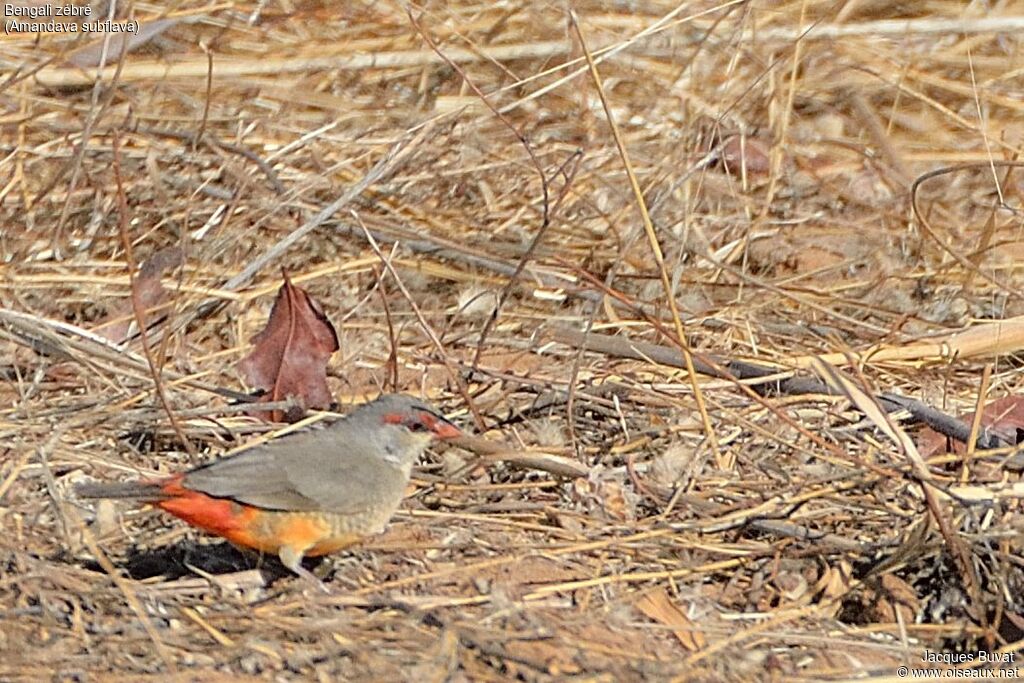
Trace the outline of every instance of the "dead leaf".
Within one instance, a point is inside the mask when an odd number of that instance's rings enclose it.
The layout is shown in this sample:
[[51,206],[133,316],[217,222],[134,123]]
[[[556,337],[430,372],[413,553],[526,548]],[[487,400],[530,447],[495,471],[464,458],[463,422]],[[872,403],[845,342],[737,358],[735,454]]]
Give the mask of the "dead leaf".
[[627,494],[627,490],[619,481],[607,480],[599,483],[595,486],[596,492],[602,504],[604,510],[611,518],[623,522],[635,520],[635,496]]
[[[332,404],[332,396],[327,385],[326,370],[329,357],[340,348],[336,331],[319,304],[302,289],[292,284],[287,273],[283,273],[284,283],[279,290],[265,328],[251,339],[255,347],[238,365],[250,385],[265,392],[260,398],[261,402],[285,400],[289,396],[299,399],[306,408],[326,409]],[[304,410],[300,409],[286,414],[280,410],[270,411],[269,420],[294,422],[300,419]]]
[[678,441],[669,445],[660,453],[653,458],[648,474],[649,478],[653,484],[671,493],[679,484],[687,470],[693,463],[696,456],[694,446],[682,441]]
[[111,500],[99,500],[96,506],[96,515],[94,525],[96,535],[101,538],[105,537],[112,534],[117,531],[119,527],[117,513],[117,508]]
[[[853,586],[853,573],[851,563],[841,559],[838,563],[826,567],[815,584],[812,592],[819,595],[819,601],[824,602],[846,596]],[[835,609],[839,607],[838,602]]]
[[636,606],[641,612],[651,619],[673,629],[673,633],[687,651],[697,651],[706,647],[706,639],[703,633],[670,598],[664,589],[656,589],[645,594],[637,601]]
[[485,317],[491,315],[497,305],[498,294],[477,284],[473,284],[459,293],[456,308],[448,310],[451,313],[471,317]]
[[878,586],[866,590],[869,602],[873,607],[872,615],[877,623],[890,623],[898,621],[897,612],[905,623],[914,623],[917,615],[921,609],[921,601],[916,591],[909,583],[893,574],[887,574],[882,576]]
[[[135,287],[133,293],[144,311],[152,311],[165,303],[169,293],[160,281],[166,269],[181,265],[183,261],[183,250],[176,246],[159,250],[142,264],[134,281]],[[101,336],[113,342],[120,344],[136,331],[136,323],[132,299],[115,308],[108,316],[107,321],[99,325],[94,331]]]
[[721,155],[722,162],[728,172],[737,175],[745,173],[751,176],[761,176],[769,174],[771,165],[769,148],[765,142],[756,138],[746,137],[737,135],[729,139],[722,148]]
[[775,574],[773,582],[779,593],[780,598],[788,605],[797,604],[808,604],[811,596],[807,576],[798,569],[782,569]]

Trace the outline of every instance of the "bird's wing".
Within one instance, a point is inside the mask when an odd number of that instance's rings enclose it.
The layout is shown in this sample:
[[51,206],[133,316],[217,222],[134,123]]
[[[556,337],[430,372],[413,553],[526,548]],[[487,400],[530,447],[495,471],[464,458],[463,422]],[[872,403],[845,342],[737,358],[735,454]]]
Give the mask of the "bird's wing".
[[380,507],[394,498],[394,505],[400,500],[406,481],[401,471],[372,454],[361,453],[358,439],[348,439],[328,428],[300,432],[277,439],[192,471],[184,477],[183,486],[215,497],[226,498],[267,509],[291,511],[325,511],[350,514]]

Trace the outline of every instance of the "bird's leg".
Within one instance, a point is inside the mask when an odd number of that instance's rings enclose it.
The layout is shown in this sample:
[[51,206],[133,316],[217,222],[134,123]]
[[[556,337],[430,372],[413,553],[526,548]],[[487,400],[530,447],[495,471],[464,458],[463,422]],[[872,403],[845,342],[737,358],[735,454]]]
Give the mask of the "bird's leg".
[[319,579],[311,572],[303,567],[301,563],[305,549],[299,549],[292,546],[281,546],[278,554],[281,561],[284,566],[301,578],[312,584],[325,594],[330,594],[330,589]]

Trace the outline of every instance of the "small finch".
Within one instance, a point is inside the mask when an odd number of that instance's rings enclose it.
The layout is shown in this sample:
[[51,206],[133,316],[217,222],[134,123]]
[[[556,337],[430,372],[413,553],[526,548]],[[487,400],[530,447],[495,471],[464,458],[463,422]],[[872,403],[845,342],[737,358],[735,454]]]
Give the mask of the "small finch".
[[302,558],[335,552],[383,531],[404,496],[413,465],[433,440],[459,437],[462,432],[427,403],[402,394],[384,395],[325,427],[296,432],[195,469],[158,480],[78,485],[75,493],[82,498],[125,498],[152,504],[198,528],[225,538],[237,546],[276,553],[285,567],[320,586],[319,580],[301,565]]

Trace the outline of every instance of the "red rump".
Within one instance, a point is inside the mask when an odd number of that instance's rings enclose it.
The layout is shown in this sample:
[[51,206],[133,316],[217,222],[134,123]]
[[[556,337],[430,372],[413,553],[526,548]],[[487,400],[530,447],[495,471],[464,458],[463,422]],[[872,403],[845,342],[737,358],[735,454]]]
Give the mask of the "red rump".
[[256,508],[241,505],[229,499],[215,498],[182,486],[183,475],[177,475],[164,481],[161,490],[168,498],[156,501],[155,505],[190,524],[243,545],[249,545],[250,533],[250,525],[259,512]]

